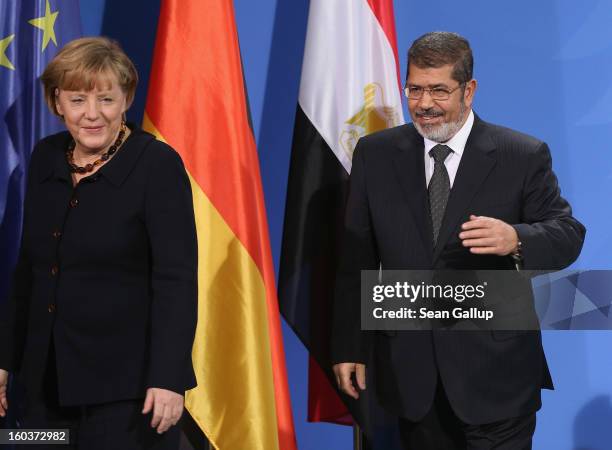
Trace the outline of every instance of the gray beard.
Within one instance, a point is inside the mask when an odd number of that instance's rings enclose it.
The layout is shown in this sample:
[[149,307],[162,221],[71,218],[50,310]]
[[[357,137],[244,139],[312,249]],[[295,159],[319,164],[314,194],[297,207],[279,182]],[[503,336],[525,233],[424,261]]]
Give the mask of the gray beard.
[[466,110],[465,104],[462,101],[460,108],[460,114],[458,119],[454,122],[443,123],[438,125],[429,125],[421,126],[415,119],[413,122],[415,127],[421,136],[432,141],[439,143],[443,143],[449,140],[459,131],[463,124]]

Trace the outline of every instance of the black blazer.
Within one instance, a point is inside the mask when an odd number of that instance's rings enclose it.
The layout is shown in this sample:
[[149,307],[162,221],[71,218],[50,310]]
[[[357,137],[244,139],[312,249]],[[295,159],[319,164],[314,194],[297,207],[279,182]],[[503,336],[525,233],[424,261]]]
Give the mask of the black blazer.
[[38,143],[32,155],[26,195],[22,244],[7,311],[0,315],[0,368],[16,371],[30,393],[35,394],[40,388],[51,340],[55,345],[59,397],[61,405],[80,405],[143,397],[147,387],[165,388],[180,393],[195,386],[191,355],[197,317],[197,245],[190,183],[179,155],[167,145],[135,127],[124,145],[108,163],[73,187],[65,156],[69,135],[65,132],[47,137]]
[[561,197],[547,145],[539,140],[502,127],[488,124],[476,117],[459,166],[435,249],[429,216],[424,164],[424,141],[411,123],[364,137],[358,143],[354,153],[345,221],[344,248],[337,279],[332,346],[333,362],[367,362],[370,350],[374,352],[377,393],[383,405],[392,412],[414,421],[420,420],[431,407],[439,375],[455,413],[466,423],[482,424],[533,412],[540,407],[540,388],[553,388],[538,331],[489,331],[461,332],[455,331],[368,333],[360,331],[360,269],[395,269],[513,269],[511,257],[472,255],[459,240],[460,227],[472,214],[496,217],[514,226],[523,245],[524,269],[560,269],[572,263],[580,253],[586,229],[572,216],[569,204]]

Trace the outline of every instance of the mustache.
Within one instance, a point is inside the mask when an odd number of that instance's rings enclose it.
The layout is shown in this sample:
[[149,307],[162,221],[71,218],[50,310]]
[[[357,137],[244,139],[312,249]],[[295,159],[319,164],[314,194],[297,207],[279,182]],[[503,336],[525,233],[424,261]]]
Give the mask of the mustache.
[[433,109],[430,109],[426,110],[418,110],[414,112],[417,117],[421,117],[430,118],[442,116],[444,113],[441,111]]

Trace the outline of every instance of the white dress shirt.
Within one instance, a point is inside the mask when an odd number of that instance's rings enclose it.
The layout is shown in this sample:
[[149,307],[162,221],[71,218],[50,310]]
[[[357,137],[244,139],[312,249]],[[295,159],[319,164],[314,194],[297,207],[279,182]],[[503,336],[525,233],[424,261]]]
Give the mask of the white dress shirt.
[[[452,189],[454,181],[466,143],[472,128],[474,121],[474,115],[472,110],[470,110],[467,120],[456,134],[448,141],[442,144],[449,147],[452,151],[446,159],[445,164],[449,177],[450,183]],[[426,182],[428,186],[433,174],[435,162],[433,158],[429,155],[429,151],[436,145],[441,144],[424,138],[424,150]]]

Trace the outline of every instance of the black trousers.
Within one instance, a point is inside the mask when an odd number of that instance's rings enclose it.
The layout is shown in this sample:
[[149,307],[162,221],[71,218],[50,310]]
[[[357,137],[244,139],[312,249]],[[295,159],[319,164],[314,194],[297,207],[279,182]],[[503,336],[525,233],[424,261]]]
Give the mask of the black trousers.
[[536,421],[536,412],[533,413],[488,424],[478,425],[472,425],[462,422],[455,414],[444,391],[441,380],[438,378],[438,385],[432,408],[420,422],[412,422],[405,419],[400,419],[400,431],[403,447],[407,450],[532,450],[532,438],[535,431]]
[[[31,407],[22,422],[22,428],[61,428],[70,430],[70,446],[60,446],[68,449],[89,450],[178,450],[180,437],[178,425],[171,428],[160,436],[150,425],[151,415],[145,416],[141,414],[142,400],[129,400],[98,405],[63,408],[50,408],[46,405]],[[55,445],[33,445],[19,447],[32,450],[57,449]]]
[[131,399],[102,404],[65,407],[59,405],[54,348],[51,344],[42,388],[27,394],[20,424],[22,429],[40,428],[45,429],[70,429],[70,446],[62,446],[43,444],[21,445],[19,449],[38,450],[46,449],[53,450],[63,448],[74,450],[178,450],[180,439],[180,422],[161,435],[155,429],[150,427],[152,414],[142,415],[143,399]]

